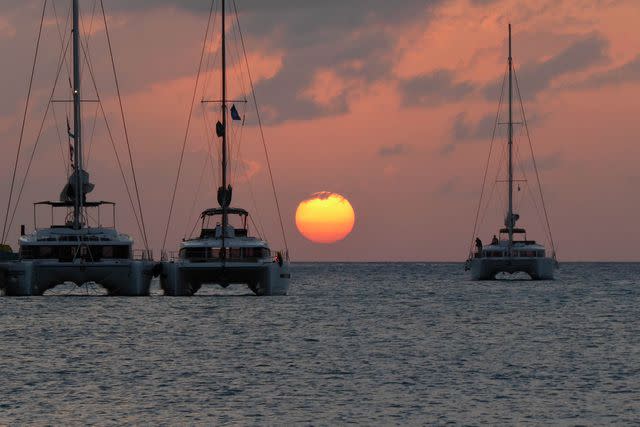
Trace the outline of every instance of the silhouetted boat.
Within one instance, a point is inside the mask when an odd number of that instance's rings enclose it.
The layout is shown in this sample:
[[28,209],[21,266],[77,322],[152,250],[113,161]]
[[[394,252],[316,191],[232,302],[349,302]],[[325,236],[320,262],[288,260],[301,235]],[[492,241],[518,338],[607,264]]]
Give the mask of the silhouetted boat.
[[[248,222],[249,214],[244,208],[231,207],[232,195],[232,188],[228,181],[228,149],[227,145],[228,131],[228,115],[237,120],[238,114],[234,107],[228,108],[226,68],[226,29],[225,0],[221,0],[221,37],[221,74],[222,78],[221,117],[216,126],[216,134],[222,140],[221,157],[221,185],[218,189],[217,196],[219,207],[205,210],[200,215],[202,222],[199,236],[182,242],[177,258],[163,254],[163,272],[161,276],[161,286],[167,296],[186,296],[193,295],[205,284],[215,284],[225,287],[231,284],[245,284],[257,295],[284,295],[288,292],[290,277],[288,255],[288,251],[273,253],[266,240],[250,235]],[[235,227],[229,222],[230,215],[240,220]]]
[[[475,250],[470,250],[470,256],[465,265],[465,269],[471,271],[472,280],[486,280],[495,279],[497,274],[524,272],[535,280],[553,279],[557,263],[554,249],[551,257],[547,256],[545,247],[541,244],[527,238],[525,228],[515,227],[520,215],[514,212],[513,200],[514,196],[513,155],[513,75],[514,71],[511,50],[511,26],[509,23],[508,89],[509,102],[508,135],[508,207],[503,228],[500,228],[498,236],[494,235],[491,244],[483,246],[479,238],[476,238]],[[553,248],[553,240],[551,236],[546,208],[542,199],[548,232]],[[482,196],[477,212],[479,213],[482,203]],[[527,121],[523,116],[525,127]],[[542,198],[541,187],[539,192]]]
[[[86,196],[95,186],[89,182],[89,174],[83,169],[83,151],[82,136],[80,56],[81,49],[78,0],[72,0],[72,58],[73,78],[71,91],[73,98],[73,128],[69,130],[69,137],[73,140],[71,174],[58,200],[34,203],[34,222],[38,205],[51,208],[51,223],[50,227],[40,228],[34,224],[35,232],[25,233],[23,225],[19,242],[18,259],[3,263],[1,268],[4,272],[2,285],[7,296],[41,295],[47,290],[65,282],[73,282],[79,286],[88,283],[96,283],[104,287],[110,295],[135,296],[148,295],[154,268],[151,252],[145,249],[139,253],[139,259],[134,259],[133,242],[132,238],[117,231],[115,227],[115,203],[102,201],[87,201]],[[113,226],[103,226],[100,222],[100,209],[103,205],[113,208]],[[65,211],[64,220],[59,224],[54,224],[54,212],[57,208]],[[94,215],[88,213],[89,209],[95,210]]]

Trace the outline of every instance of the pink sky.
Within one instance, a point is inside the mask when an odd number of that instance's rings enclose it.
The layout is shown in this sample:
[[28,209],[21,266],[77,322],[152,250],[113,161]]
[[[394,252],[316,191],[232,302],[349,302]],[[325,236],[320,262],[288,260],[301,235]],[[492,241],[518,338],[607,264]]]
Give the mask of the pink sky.
[[[293,1],[275,1],[269,11],[262,2],[238,0],[258,97],[267,121],[265,130],[292,257],[296,261],[328,260],[463,261],[467,253],[492,126],[486,119],[495,115],[505,63],[507,22],[513,23],[514,58],[525,103],[560,261],[599,260],[639,260],[640,206],[637,195],[640,124],[637,107],[640,96],[640,4],[633,0],[538,1],[474,0],[383,2],[322,2],[322,6]],[[106,4],[151,245],[159,256],[208,10],[207,1],[113,1]],[[0,107],[0,139],[4,163],[0,193],[3,216],[42,2],[13,0],[0,5],[0,53],[3,58]],[[342,242],[324,246],[306,241],[295,229],[294,215],[298,203],[319,190],[342,193],[356,209],[354,232]],[[32,225],[32,201],[56,198],[64,183],[64,169],[55,131],[50,125],[43,138],[8,242],[15,246],[19,224]],[[251,125],[241,154],[248,171],[236,180],[235,204],[254,210],[248,190],[249,182],[256,196],[259,215],[274,248],[282,246],[263,153]],[[99,125],[88,169],[96,186],[92,198],[119,202],[119,229],[139,238],[110,147]],[[168,239],[168,249],[175,249],[195,216],[188,218],[208,147],[202,124],[195,124],[188,144],[183,175]],[[49,15],[25,143],[29,152],[47,99],[60,42],[54,18]],[[95,24],[92,37],[93,55],[110,121],[118,123],[101,25]],[[490,210],[479,235],[487,240],[501,223],[502,207]],[[544,239],[536,213],[523,209],[521,224],[529,229],[531,238]],[[209,172],[195,211],[215,205],[214,186]],[[56,0],[57,13],[65,14],[68,1]],[[86,104],[86,121],[92,121],[94,106]],[[90,10],[94,0],[81,0],[84,10]]]

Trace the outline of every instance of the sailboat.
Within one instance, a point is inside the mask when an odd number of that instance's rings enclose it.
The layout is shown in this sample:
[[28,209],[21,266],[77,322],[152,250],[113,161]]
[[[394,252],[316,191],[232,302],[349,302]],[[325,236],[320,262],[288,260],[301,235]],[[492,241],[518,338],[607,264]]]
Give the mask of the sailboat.
[[[508,186],[507,194],[508,204],[503,227],[499,229],[498,236],[494,235],[490,244],[484,246],[479,238],[475,238],[475,244],[471,243],[470,255],[465,265],[465,269],[470,271],[473,280],[494,280],[499,273],[525,273],[535,280],[550,280],[554,278],[554,270],[558,265],[555,256],[555,246],[551,235],[546,208],[538,176],[538,184],[546,221],[547,230],[552,246],[552,256],[547,256],[545,246],[527,238],[526,229],[516,226],[520,216],[514,209],[514,152],[513,143],[514,135],[513,102],[514,90],[513,86],[514,70],[512,57],[511,24],[509,24],[508,31],[508,128],[507,146],[508,154],[507,182]],[[476,225],[473,233],[475,237],[482,200],[481,195],[476,216]],[[533,162],[537,176],[537,168],[534,157]],[[522,108],[524,123],[526,127],[526,119]],[[484,193],[484,184],[482,194]]]
[[[73,102],[73,126],[67,124],[69,137],[72,141],[71,172],[58,200],[34,203],[34,231],[27,234],[24,224],[21,229],[17,259],[2,263],[3,280],[1,284],[7,296],[31,296],[40,295],[60,284],[74,282],[78,287],[89,283],[101,285],[110,295],[129,296],[148,296],[152,276],[159,271],[149,249],[142,250],[134,257],[133,240],[129,235],[118,232],[115,226],[115,203],[106,201],[89,201],[86,196],[94,189],[83,163],[82,104],[80,51],[84,48],[80,40],[80,16],[78,0],[72,0],[72,61],[73,77],[70,82],[73,99],[65,102]],[[38,228],[36,210],[43,206],[51,210],[51,223],[49,227]],[[100,211],[105,207],[112,211],[113,224],[103,226]],[[60,216],[64,218],[59,223],[55,222]],[[62,211],[61,215],[56,215],[55,211]]]
[[221,81],[222,91],[220,103],[220,119],[216,124],[216,135],[221,141],[221,160],[220,164],[221,184],[217,191],[218,207],[207,209],[200,214],[201,230],[197,237],[184,240],[181,244],[177,257],[163,254],[163,269],[160,282],[166,296],[192,296],[205,284],[212,284],[224,287],[234,284],[244,284],[258,296],[286,295],[289,288],[290,276],[288,251],[273,252],[265,239],[251,235],[249,228],[250,214],[246,209],[231,206],[233,190],[229,182],[228,169],[229,151],[228,142],[228,117],[238,120],[238,114],[233,104],[229,109],[227,80],[226,23],[225,0],[221,0]]

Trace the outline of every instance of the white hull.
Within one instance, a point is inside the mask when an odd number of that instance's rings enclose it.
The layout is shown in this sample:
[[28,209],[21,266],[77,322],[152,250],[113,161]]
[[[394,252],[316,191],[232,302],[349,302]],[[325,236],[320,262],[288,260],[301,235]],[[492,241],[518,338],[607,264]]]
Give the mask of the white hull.
[[264,296],[287,295],[290,279],[289,265],[286,261],[281,264],[275,262],[255,263],[227,262],[223,265],[220,261],[204,262],[193,262],[185,260],[164,262],[160,282],[166,296],[190,296],[196,293],[202,285],[213,284],[225,287],[231,284],[246,284],[257,296]]
[[511,274],[519,272],[523,272],[527,274],[534,280],[552,280],[554,276],[555,261],[551,258],[547,257],[515,258],[502,257],[488,258],[484,257],[482,258],[472,258],[470,261],[470,267],[472,280],[494,280],[497,274],[502,272]]
[[150,261],[128,260],[114,260],[95,262],[61,262],[54,260],[27,260],[2,263],[0,267],[2,278],[0,285],[7,296],[35,296],[42,295],[45,291],[65,282],[71,282],[81,285],[85,283],[94,282],[105,288],[110,295],[127,296],[148,296],[151,281],[156,263]]

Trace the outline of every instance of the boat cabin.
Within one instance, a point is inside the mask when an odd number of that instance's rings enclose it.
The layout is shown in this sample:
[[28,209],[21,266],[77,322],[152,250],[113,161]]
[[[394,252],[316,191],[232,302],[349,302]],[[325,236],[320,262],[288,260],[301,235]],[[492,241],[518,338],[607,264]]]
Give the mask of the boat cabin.
[[500,229],[498,241],[494,241],[490,244],[482,247],[482,249],[476,248],[474,255],[475,258],[504,258],[508,257],[515,258],[543,258],[547,255],[544,246],[538,244],[533,240],[528,240],[526,236],[526,230],[522,228],[513,228],[513,243],[509,249],[509,230],[505,228]]
[[[77,229],[73,228],[73,222],[68,219],[72,217],[73,203],[48,201],[34,203],[34,233],[26,234],[23,227],[19,241],[20,248],[19,253],[21,259],[30,260],[40,259],[57,260],[61,262],[69,262],[80,259],[84,261],[94,262],[106,259],[131,259],[133,240],[127,235],[119,234],[115,228],[115,203],[102,201],[98,202],[84,202],[83,207],[84,213],[83,217],[90,219],[84,221],[81,228]],[[51,207],[51,222],[49,227],[38,228],[38,209],[41,205]],[[111,206],[113,222],[110,226],[104,226],[101,222],[100,207],[104,205]],[[56,225],[56,210],[61,210],[65,211],[64,220]],[[91,215],[88,211],[93,211]]]
[[223,231],[222,220],[223,212],[222,208],[214,208],[203,211],[201,215],[202,225],[199,237],[184,241],[181,246],[179,257],[194,262],[206,262],[223,260],[228,261],[255,262],[266,259],[272,259],[271,251],[265,241],[249,235],[248,223],[250,214],[245,210],[240,208],[226,208],[226,214],[231,217],[228,224]]

